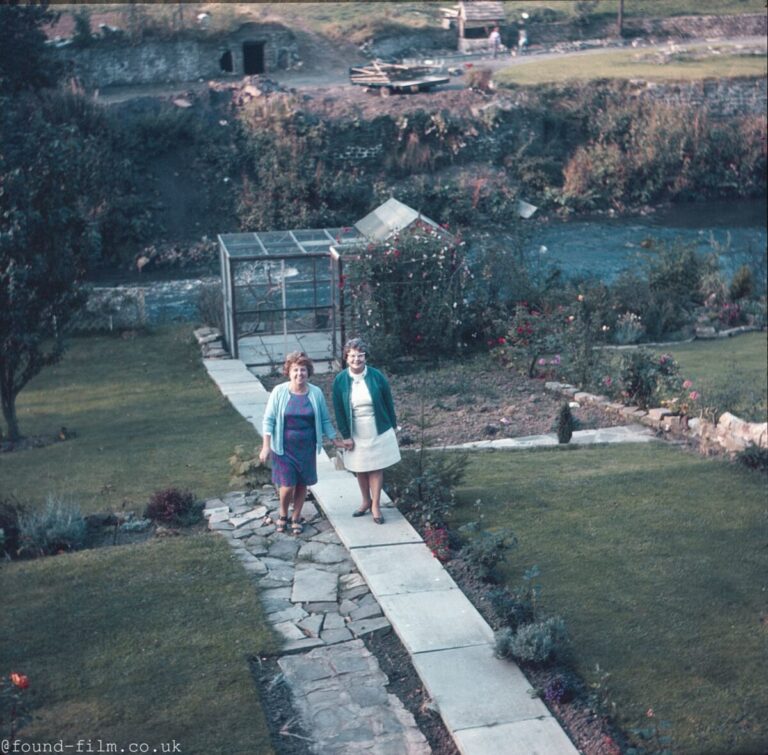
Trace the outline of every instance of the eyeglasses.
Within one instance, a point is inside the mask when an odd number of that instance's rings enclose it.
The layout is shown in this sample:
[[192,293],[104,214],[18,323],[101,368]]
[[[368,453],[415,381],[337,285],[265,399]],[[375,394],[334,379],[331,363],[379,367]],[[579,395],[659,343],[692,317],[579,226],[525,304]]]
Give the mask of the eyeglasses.
[[349,352],[347,355],[347,361],[352,360],[363,359],[367,358],[365,353],[355,352]]

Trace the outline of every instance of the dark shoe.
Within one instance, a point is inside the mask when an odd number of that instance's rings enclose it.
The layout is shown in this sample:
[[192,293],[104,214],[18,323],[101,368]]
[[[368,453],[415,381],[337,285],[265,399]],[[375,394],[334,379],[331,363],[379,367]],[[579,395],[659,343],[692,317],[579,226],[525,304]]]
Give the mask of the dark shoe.
[[295,536],[301,535],[303,531],[303,519],[298,521],[293,519],[291,522],[291,534]]
[[280,533],[284,533],[289,520],[287,516],[279,516],[277,520],[276,528],[276,532]]
[[384,523],[384,519],[382,515],[377,516],[373,516],[373,520],[376,524],[380,525]]
[[370,512],[371,508],[367,508],[365,509],[359,509],[353,512],[352,516],[355,517],[360,517],[365,515]]

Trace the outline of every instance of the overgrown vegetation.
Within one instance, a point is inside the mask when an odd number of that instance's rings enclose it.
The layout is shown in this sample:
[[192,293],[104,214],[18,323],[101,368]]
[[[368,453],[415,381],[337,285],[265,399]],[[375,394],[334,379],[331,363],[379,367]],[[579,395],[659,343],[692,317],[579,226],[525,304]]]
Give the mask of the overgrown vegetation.
[[86,523],[77,504],[49,495],[43,507],[37,510],[22,512],[18,518],[18,536],[19,544],[18,553],[31,556],[41,556],[76,550],[84,545],[86,533]]

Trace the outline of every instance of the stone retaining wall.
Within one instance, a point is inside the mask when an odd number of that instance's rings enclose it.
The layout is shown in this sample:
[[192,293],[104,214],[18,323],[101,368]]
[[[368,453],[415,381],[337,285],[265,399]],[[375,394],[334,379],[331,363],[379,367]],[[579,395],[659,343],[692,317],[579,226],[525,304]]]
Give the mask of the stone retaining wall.
[[88,90],[111,86],[163,84],[233,76],[240,79],[246,72],[244,45],[251,43],[263,45],[263,73],[289,68],[299,60],[298,47],[294,34],[280,24],[248,24],[228,36],[197,39],[193,38],[145,39],[135,45],[121,32],[109,37],[95,39],[90,45],[82,47],[71,44],[53,49],[55,54],[69,72]]
[[601,406],[606,412],[616,414],[628,420],[645,425],[665,434],[695,440],[703,450],[723,450],[731,454],[740,452],[752,445],[761,448],[768,448],[768,423],[753,423],[747,422],[727,412],[721,415],[716,424],[700,418],[693,418],[677,415],[665,408],[660,407],[643,410],[636,406],[628,406],[610,401],[607,397],[580,391],[572,385],[556,382],[546,382],[545,389],[572,399],[580,404],[589,403]]
[[[624,19],[624,37],[643,36],[647,37],[689,39],[693,38],[761,36],[767,34],[766,13],[725,16],[686,16],[666,18]],[[583,39],[586,33],[591,37],[615,37],[617,32],[615,16],[600,24],[582,28],[572,22],[534,22],[528,24],[529,43],[538,45]]]

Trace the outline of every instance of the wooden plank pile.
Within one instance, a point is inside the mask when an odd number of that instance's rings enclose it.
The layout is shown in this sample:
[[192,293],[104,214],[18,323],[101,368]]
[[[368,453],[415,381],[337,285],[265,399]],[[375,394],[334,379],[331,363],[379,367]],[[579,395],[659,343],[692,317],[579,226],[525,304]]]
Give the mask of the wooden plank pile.
[[349,68],[350,83],[365,86],[377,87],[395,86],[399,83],[415,83],[428,77],[435,73],[435,69],[428,66],[419,66],[400,64],[392,64],[379,61],[373,61],[368,65]]

